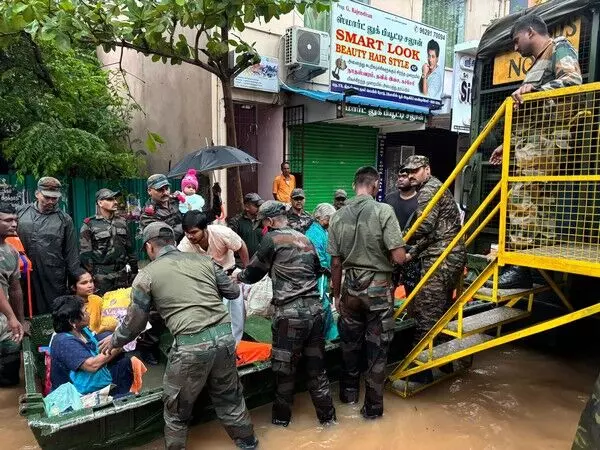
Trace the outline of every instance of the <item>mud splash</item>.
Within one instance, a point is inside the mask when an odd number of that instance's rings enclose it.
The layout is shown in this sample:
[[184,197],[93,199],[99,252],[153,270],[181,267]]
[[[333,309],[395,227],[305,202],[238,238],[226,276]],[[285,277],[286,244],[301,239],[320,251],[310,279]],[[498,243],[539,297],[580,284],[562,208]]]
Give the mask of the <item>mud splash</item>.
[[[338,425],[324,428],[318,425],[307,393],[297,394],[292,424],[284,430],[270,425],[270,405],[251,411],[261,449],[388,449],[393,448],[463,450],[467,449],[502,450],[541,448],[548,449],[569,449],[580,414],[587,399],[600,366],[596,361],[569,360],[519,347],[504,347],[476,357],[473,369],[458,378],[433,387],[406,401],[386,392],[385,415],[381,420],[364,421],[359,413],[360,405],[337,405]],[[38,448],[23,419],[17,415],[17,399],[22,389],[0,390],[0,428],[4,448],[19,449],[31,449]],[[188,444],[188,449],[232,449],[233,445],[218,422],[212,422],[191,428]],[[146,450],[163,449],[163,443],[160,439],[139,448]],[[337,384],[333,387],[337,399]]]

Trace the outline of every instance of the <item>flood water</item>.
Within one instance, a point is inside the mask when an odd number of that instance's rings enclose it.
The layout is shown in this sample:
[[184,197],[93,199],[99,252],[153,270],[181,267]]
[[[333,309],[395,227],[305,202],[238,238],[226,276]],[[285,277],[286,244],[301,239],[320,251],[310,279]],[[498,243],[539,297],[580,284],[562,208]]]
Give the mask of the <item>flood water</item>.
[[[406,400],[386,391],[385,415],[381,420],[365,421],[359,414],[360,405],[337,405],[338,425],[325,428],[318,426],[310,400],[306,393],[297,395],[293,413],[293,421],[287,429],[270,425],[270,405],[255,409],[251,413],[262,449],[394,449],[399,448],[414,449],[475,450],[512,449],[570,449],[580,413],[589,395],[600,367],[600,360],[567,359],[521,347],[505,346],[477,356],[472,369],[459,377],[443,382]],[[0,390],[0,434],[2,438],[2,449],[33,449],[38,448],[24,420],[17,415],[17,399],[23,388]],[[188,449],[230,449],[235,448],[217,421],[191,428]],[[139,449],[150,450],[163,448],[163,440],[159,439]],[[337,398],[337,384],[333,388]]]

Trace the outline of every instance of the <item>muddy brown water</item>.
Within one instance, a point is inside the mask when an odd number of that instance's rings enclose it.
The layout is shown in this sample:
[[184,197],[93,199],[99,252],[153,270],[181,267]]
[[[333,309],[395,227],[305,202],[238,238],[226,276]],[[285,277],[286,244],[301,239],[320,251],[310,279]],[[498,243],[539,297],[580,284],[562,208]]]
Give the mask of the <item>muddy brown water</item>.
[[[502,347],[477,356],[473,368],[463,375],[430,388],[407,401],[387,392],[385,396],[385,416],[380,420],[364,421],[359,414],[360,405],[337,405],[338,425],[324,428],[318,425],[307,393],[297,394],[292,422],[286,430],[270,425],[270,405],[252,410],[251,414],[262,449],[421,449],[475,450],[514,449],[569,449],[581,411],[588,397],[600,367],[599,360],[568,359],[520,347]],[[17,398],[22,392],[22,388],[0,390],[0,433],[3,449],[39,449],[24,419],[17,415]],[[194,427],[190,430],[188,449],[234,449],[233,445],[218,422],[214,421]],[[163,448],[162,440],[158,439],[138,449],[151,450]],[[337,385],[332,386],[337,396]]]

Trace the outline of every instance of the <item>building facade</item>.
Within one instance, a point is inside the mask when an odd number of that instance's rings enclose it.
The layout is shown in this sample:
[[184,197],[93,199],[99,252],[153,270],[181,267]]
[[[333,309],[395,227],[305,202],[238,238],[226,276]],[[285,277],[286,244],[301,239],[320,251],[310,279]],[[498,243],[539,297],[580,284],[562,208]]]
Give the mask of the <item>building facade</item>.
[[[342,188],[351,191],[352,174],[358,166],[368,164],[377,165],[384,176],[385,182],[381,194],[393,188],[396,168],[405,157],[412,153],[426,154],[431,159],[434,171],[441,179],[449,174],[456,162],[459,133],[450,130],[451,99],[453,87],[454,46],[464,41],[477,39],[493,20],[508,13],[522,2],[510,0],[405,0],[396,3],[385,0],[358,1],[340,0],[328,14],[313,15],[294,12],[268,23],[250,23],[241,36],[248,42],[254,42],[263,59],[259,71],[255,68],[239,78],[234,89],[236,128],[238,146],[257,158],[262,164],[241,169],[243,192],[257,191],[264,198],[272,198],[272,180],[280,171],[280,165],[284,158],[292,162],[292,170],[307,193],[307,210],[324,201],[331,201],[335,189]],[[194,66],[167,66],[126,50],[122,62],[133,96],[142,108],[133,123],[132,140],[142,146],[149,131],[157,133],[166,141],[157,152],[147,155],[147,165],[149,173],[166,172],[186,154],[209,145],[225,144],[224,112],[221,86],[216,77]],[[286,64],[286,34],[291,26],[328,32],[331,40],[328,67],[318,76],[300,76]],[[354,68],[351,84],[335,80],[352,59],[357,60],[356,49],[365,49],[365,64],[378,64],[386,57],[386,67],[397,68],[410,67],[410,90],[405,101],[385,96],[395,89],[381,89],[387,94],[379,97],[366,91],[370,76],[389,77],[387,88],[401,80],[390,76],[391,72],[372,70],[370,75]],[[429,83],[437,89],[436,96],[424,101],[416,90],[418,77],[427,58],[427,45],[436,36],[444,36],[445,42],[438,50],[437,81]],[[353,40],[352,25],[374,29],[378,26],[381,43],[370,49]],[[210,175],[210,181],[220,181],[224,187],[230,187],[225,170]],[[412,27],[426,33],[418,44],[408,39]],[[106,63],[118,61],[119,54],[101,55]],[[224,188],[225,204],[231,190]],[[365,31],[364,39],[376,36]],[[355,50],[354,56],[338,52],[351,51]],[[387,20],[396,23],[386,27]]]

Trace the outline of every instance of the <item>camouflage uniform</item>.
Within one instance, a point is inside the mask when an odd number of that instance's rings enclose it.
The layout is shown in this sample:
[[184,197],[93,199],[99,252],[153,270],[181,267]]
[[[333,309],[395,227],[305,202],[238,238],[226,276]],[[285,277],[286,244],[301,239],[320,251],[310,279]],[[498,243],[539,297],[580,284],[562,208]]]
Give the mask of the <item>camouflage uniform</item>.
[[[253,440],[253,427],[246,406],[236,366],[235,341],[232,335],[227,311],[221,298],[236,299],[239,294],[239,287],[205,255],[179,252],[174,246],[166,246],[160,250],[157,258],[140,271],[132,286],[132,301],[124,321],[113,334],[112,342],[115,347],[121,347],[134,339],[145,327],[151,308],[155,307],[174,337],[163,382],[165,388],[163,393],[166,449],[185,449],[188,425],[196,399],[206,385],[217,415],[231,438],[235,440]],[[163,235],[164,230],[173,231],[164,224],[157,223],[149,226],[144,232],[144,241]]]
[[[549,100],[544,103],[540,112],[533,113],[527,109],[527,103],[515,116],[511,143],[514,149],[516,171],[514,176],[547,176],[556,175],[559,168],[561,151],[568,150],[570,137],[569,122],[572,111],[559,100]],[[514,184],[508,206],[508,214],[510,221],[509,245],[515,248],[529,248],[540,243],[540,239],[554,240],[556,227],[554,210],[556,206],[556,194],[550,191],[552,185],[528,182]],[[582,84],[582,79],[576,51],[564,36],[551,40],[541,53],[537,56],[534,64],[527,74],[523,84],[532,84],[535,91],[544,91]]]
[[596,450],[600,448],[600,374],[595,382],[593,391],[582,413],[578,424],[577,429],[572,447],[572,450]]
[[129,265],[129,269],[133,274],[137,273],[137,265],[132,240],[125,220],[116,216],[111,220],[98,215],[94,217],[86,218],[80,232],[80,263],[94,276],[95,284],[101,296],[106,292],[129,286],[129,274],[125,266]]
[[[466,263],[466,250],[462,240],[454,248],[417,294],[409,306],[409,311],[416,322],[414,342],[418,343],[442,316],[453,303],[452,294],[459,281],[462,272]],[[458,233],[461,227],[460,213],[451,193],[447,190],[424,221],[417,229],[408,244],[411,245],[409,253],[413,259],[420,258],[422,277],[428,271]],[[418,206],[416,216],[418,218],[443,184],[436,177],[431,177],[418,188]],[[428,164],[427,159],[419,155],[411,156],[405,165],[407,169],[413,170]]]
[[144,208],[140,218],[140,227],[142,231],[145,227],[154,222],[162,222],[166,223],[173,228],[175,235],[176,242],[179,242],[183,238],[182,219],[182,215],[179,210],[179,202],[177,199],[171,198],[166,207],[149,199]]
[[308,229],[313,222],[313,218],[303,210],[299,215],[291,207],[287,214],[288,220],[288,224],[290,228],[304,234]]
[[371,196],[359,195],[352,199],[330,219],[328,250],[332,257],[340,257],[345,274],[340,301],[340,317],[338,323],[343,361],[343,371],[340,383],[340,400],[345,403],[353,403],[358,401],[360,381],[360,368],[366,351],[367,368],[365,374],[366,387],[363,413],[370,417],[383,415],[383,393],[388,350],[394,331],[392,289],[391,278],[393,267],[390,257],[390,251],[404,246],[400,228],[392,206],[376,202]]
[[[11,340],[11,334],[5,314],[0,314],[0,386],[12,386],[19,383],[20,356],[20,345]],[[0,287],[8,300],[9,298],[10,285],[20,279],[19,262],[20,257],[17,251],[9,244],[4,243],[0,245]]]
[[[269,273],[273,283],[273,299],[274,311],[272,328],[273,334],[272,369],[275,375],[276,394],[272,412],[273,422],[285,426],[291,420],[291,408],[293,401],[295,376],[299,360],[303,355],[306,360],[306,369],[308,373],[308,388],[319,420],[324,423],[335,419],[335,412],[330,393],[329,381],[325,370],[324,355],[324,315],[317,286],[317,278],[322,270],[314,247],[305,236],[291,229],[271,229],[263,238],[259,248],[247,267],[239,275],[240,281],[249,284],[256,283]],[[285,205],[275,201],[267,201],[259,209],[259,219],[285,214]]]

